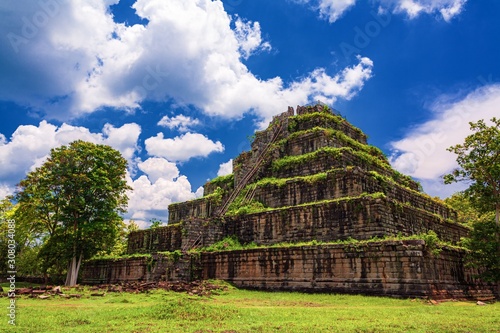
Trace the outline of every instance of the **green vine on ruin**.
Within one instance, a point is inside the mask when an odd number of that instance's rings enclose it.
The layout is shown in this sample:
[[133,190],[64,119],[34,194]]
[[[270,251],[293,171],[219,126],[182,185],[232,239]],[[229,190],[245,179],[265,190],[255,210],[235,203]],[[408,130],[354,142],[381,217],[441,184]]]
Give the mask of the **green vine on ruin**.
[[[373,200],[378,199],[385,199],[387,198],[385,194],[381,192],[377,192],[375,193],[363,193],[358,196],[348,197],[344,197],[304,203],[292,206],[286,206],[274,208],[265,207],[263,204],[257,201],[250,201],[248,204],[239,206],[235,199],[234,207],[230,207],[226,215],[227,216],[246,215],[250,214],[254,214],[271,211],[280,211],[298,207],[304,207],[334,203],[340,204],[341,203],[348,203],[355,200],[365,199],[369,199]],[[256,184],[252,184],[253,187]]]
[[335,158],[340,158],[344,152],[356,156],[366,163],[374,165],[386,171],[393,176],[395,180],[406,186],[416,182],[410,177],[402,174],[392,169],[390,165],[384,162],[370,154],[363,151],[357,151],[350,147],[332,148],[334,147],[323,147],[313,152],[305,154],[293,156],[288,156],[272,162],[272,168],[275,173],[276,172],[293,168],[313,161],[323,154],[329,155]]
[[350,128],[362,137],[366,138],[366,135],[358,128],[349,123],[343,118],[328,111],[329,112],[315,112],[289,117],[289,124],[288,128],[289,132],[295,132],[297,128],[299,122],[306,122],[312,120],[316,121],[321,120],[328,124],[328,121],[331,121],[336,124],[341,124]]
[[243,244],[239,241],[237,237],[233,235],[225,238],[209,246],[192,250],[193,253],[216,252],[233,251],[257,249],[286,248],[296,248],[316,246],[344,245],[344,250],[357,252],[361,251],[363,246],[365,246],[376,243],[383,243],[399,241],[404,241],[421,240],[425,242],[426,250],[434,256],[438,257],[444,248],[457,249],[455,250],[468,251],[463,247],[447,242],[441,240],[433,230],[427,232],[409,236],[395,235],[387,235],[383,237],[379,237],[375,236],[369,239],[363,240],[359,240],[349,237],[346,239],[331,241],[321,241],[315,240],[295,242],[282,242],[273,244],[259,245],[254,242]]
[[227,175],[221,176],[219,176],[209,181],[208,183],[217,186],[222,187],[227,186],[234,187],[234,174],[232,173]]

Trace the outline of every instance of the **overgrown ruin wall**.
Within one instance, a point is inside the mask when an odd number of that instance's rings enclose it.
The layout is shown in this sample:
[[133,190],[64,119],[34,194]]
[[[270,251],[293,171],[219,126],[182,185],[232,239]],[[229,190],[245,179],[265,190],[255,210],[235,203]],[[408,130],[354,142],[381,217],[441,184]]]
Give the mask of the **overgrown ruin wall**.
[[491,297],[494,292],[493,287],[481,284],[472,277],[478,272],[464,268],[463,251],[444,247],[438,255],[434,255],[426,248],[424,240],[412,241],[387,241],[356,244],[269,248],[263,248],[191,255],[186,254],[177,258],[155,255],[150,258],[137,258],[114,261],[94,261],[84,269],[83,283],[92,284],[137,281],[212,279],[219,279],[228,281],[239,287],[267,290],[278,290],[320,292],[359,293],[373,295],[387,295],[404,297],[461,298],[472,298]]
[[[96,260],[84,263],[83,283],[166,280],[223,279],[242,287],[272,290],[304,290],[398,296],[467,297],[482,295],[484,288],[463,265],[463,252],[452,248],[445,248],[437,255],[425,247],[424,241],[374,241],[375,237],[420,235],[423,239],[434,240],[425,233],[433,230],[441,240],[455,244],[468,234],[469,229],[456,223],[456,213],[443,203],[420,192],[419,184],[391,168],[387,159],[379,149],[366,145],[366,136],[340,116],[334,114],[321,104],[313,107],[297,107],[297,116],[292,108],[273,119],[268,129],[256,133],[251,151],[240,154],[233,162],[233,175],[217,178],[206,184],[204,198],[169,205],[169,226],[140,231],[129,234],[128,254],[149,254],[139,258]],[[268,248],[213,253],[188,251],[194,248],[204,248],[230,236],[243,244],[254,243]],[[338,241],[350,239],[372,241],[341,246]],[[302,242],[309,242],[310,246],[298,246]]]
[[182,244],[182,226],[178,224],[176,225],[170,225],[166,227],[161,227],[153,229],[147,229],[136,232],[130,233],[128,239],[127,254],[142,253],[152,253],[160,251],[174,251],[181,248]]
[[491,295],[491,290],[485,287],[478,289],[470,271],[465,271],[463,265],[463,252],[445,248],[436,258],[426,250],[424,241],[375,242],[367,245],[339,245],[260,249],[202,254],[203,278],[228,280],[239,287],[269,290],[290,290],[369,294],[374,295],[394,295],[406,297],[418,297],[431,296],[435,298],[466,297],[485,295]]
[[441,218],[428,212],[380,198],[376,199],[365,197],[367,198],[351,199],[314,204],[245,215],[226,219],[225,235],[236,235],[238,239],[244,243],[256,242],[258,244],[272,244],[284,242],[307,241],[326,241],[346,239],[350,237],[360,240],[367,240],[374,237],[380,237],[399,234],[405,236],[426,233],[433,229],[441,240],[452,242],[457,242],[468,234],[468,229],[456,223],[448,223]]
[[298,131],[307,130],[316,127],[331,128],[340,131],[355,140],[363,144],[367,144],[367,137],[362,131],[356,128],[340,117],[330,117],[331,113],[323,111],[322,106],[317,105],[313,107],[309,107],[297,106],[296,113],[299,116],[303,116],[309,114],[319,114],[325,116],[312,116],[307,119],[302,119],[302,121],[290,124],[290,131]]
[[201,218],[207,218],[213,215],[217,207],[217,204],[215,200],[203,198],[198,199],[178,204],[173,204],[169,205],[169,224],[175,224],[187,219],[194,218],[192,217]]
[[438,202],[423,194],[410,189],[385,180],[381,180],[357,167],[349,169],[335,170],[327,172],[325,177],[317,180],[305,179],[292,179],[276,184],[268,184],[257,186],[254,196],[254,200],[261,202],[264,206],[273,208],[293,206],[313,202],[317,202],[329,199],[345,197],[355,197],[365,193],[385,193],[388,198],[437,214],[446,219],[456,219],[456,212],[450,208]]
[[[351,150],[343,148],[335,151],[331,150],[316,151],[312,157],[306,161],[299,161],[296,163],[290,163],[282,167],[276,167],[267,171],[272,177],[279,178],[290,178],[313,175],[324,172],[331,169],[346,168],[354,166],[359,166],[367,171],[374,171],[384,176],[397,179],[398,175],[395,171],[383,166],[382,163],[375,164],[373,161],[363,157],[362,155],[355,153]],[[408,181],[407,186],[414,190],[418,190],[418,185],[413,181]]]
[[[186,220],[185,223],[135,232],[130,235],[128,246],[128,253],[153,253],[161,251],[172,251],[191,248],[195,245],[199,247],[208,246],[228,236],[235,236],[243,243],[255,242],[260,245],[271,245],[277,243],[291,243],[299,241],[330,241],[351,238],[365,240],[375,237],[393,236],[398,235],[407,236],[426,233],[430,230],[434,230],[441,240],[455,243],[468,234],[468,229],[457,223],[450,222],[439,215],[425,210],[402,204],[390,199],[365,197],[360,197],[298,206],[208,221],[197,219]],[[447,211],[439,211],[443,215],[447,216]]]
[[84,268],[82,272],[81,281],[85,284],[97,284],[142,281],[157,281],[164,280],[175,281],[179,280],[184,281],[189,281],[195,278],[191,274],[195,271],[191,266],[193,262],[190,256],[176,257],[159,254],[149,256],[112,260],[93,260],[84,264]]

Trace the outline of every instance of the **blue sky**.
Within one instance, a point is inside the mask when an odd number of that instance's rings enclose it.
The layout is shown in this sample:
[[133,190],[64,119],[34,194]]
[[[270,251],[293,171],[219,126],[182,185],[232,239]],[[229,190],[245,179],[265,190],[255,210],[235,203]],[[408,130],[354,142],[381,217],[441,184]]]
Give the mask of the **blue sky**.
[[286,111],[287,107],[322,101],[332,106],[369,136],[369,142],[384,151],[396,169],[421,181],[426,192],[434,196],[446,197],[464,186],[444,186],[439,178],[455,167],[455,157],[445,149],[462,141],[469,131],[468,122],[500,115],[500,38],[500,1],[442,0],[229,0],[225,1],[199,0],[20,0],[0,2],[0,197],[13,193],[15,186],[30,170],[42,164],[50,149],[79,139],[108,144],[119,150],[129,162],[128,180],[133,189],[126,219],[135,219],[145,228],[151,218],[167,221],[167,205],[173,202],[189,200],[202,195],[201,187],[207,180],[231,171],[231,159],[250,147],[249,138],[255,130],[265,127],[272,116]]

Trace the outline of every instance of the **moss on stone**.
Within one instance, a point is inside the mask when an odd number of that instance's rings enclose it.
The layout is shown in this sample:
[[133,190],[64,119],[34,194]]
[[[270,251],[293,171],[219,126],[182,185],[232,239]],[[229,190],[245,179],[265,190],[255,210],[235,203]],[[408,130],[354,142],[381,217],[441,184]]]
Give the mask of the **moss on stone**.
[[233,186],[234,184],[234,174],[227,174],[229,175],[219,176],[209,181],[208,183],[213,184],[213,185],[222,187],[225,186]]

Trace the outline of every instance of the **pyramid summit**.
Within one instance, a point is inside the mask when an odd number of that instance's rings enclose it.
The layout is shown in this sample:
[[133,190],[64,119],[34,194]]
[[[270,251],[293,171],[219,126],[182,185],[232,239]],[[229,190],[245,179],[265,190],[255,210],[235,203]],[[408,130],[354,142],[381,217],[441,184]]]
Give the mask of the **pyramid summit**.
[[[463,266],[464,251],[455,246],[470,230],[457,223],[457,213],[443,203],[424,194],[417,182],[393,169],[380,149],[369,145],[365,134],[327,106],[319,104],[312,106],[299,106],[274,117],[267,129],[255,133],[250,151],[244,152],[233,160],[233,174],[213,179],[204,185],[204,197],[195,200],[169,205],[169,226],[134,232],[129,235],[128,254],[146,254],[143,258],[116,260],[92,260],[84,266],[83,280],[87,283],[96,283],[141,280],[167,280],[224,279],[240,287],[270,290],[302,290],[421,297],[472,297],[492,292],[472,276],[476,273]],[[233,241],[240,245],[239,250],[229,246]]]

